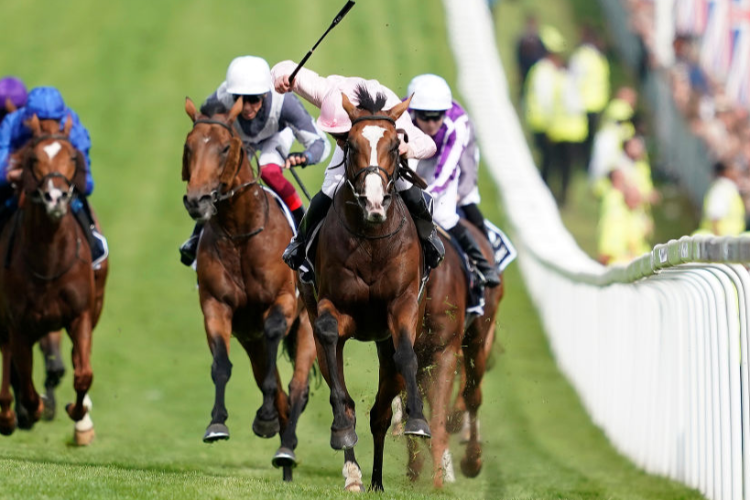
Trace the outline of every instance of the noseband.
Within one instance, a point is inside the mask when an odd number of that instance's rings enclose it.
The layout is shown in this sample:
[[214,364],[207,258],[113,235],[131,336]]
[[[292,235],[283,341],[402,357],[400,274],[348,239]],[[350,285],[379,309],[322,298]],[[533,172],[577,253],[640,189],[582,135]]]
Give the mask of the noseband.
[[[393,189],[398,178],[399,169],[397,164],[393,175],[378,165],[370,165],[360,170],[350,178],[348,171],[349,167],[348,162],[346,162],[347,176],[347,182],[356,200],[358,200],[365,195],[358,193],[354,185],[362,174],[376,173],[382,172],[388,181],[385,190],[388,194],[385,196],[390,196]],[[352,121],[352,126],[363,121],[385,121],[391,124],[395,127],[395,121],[390,117],[382,115],[371,115],[357,118]],[[348,147],[346,152],[348,157]]]

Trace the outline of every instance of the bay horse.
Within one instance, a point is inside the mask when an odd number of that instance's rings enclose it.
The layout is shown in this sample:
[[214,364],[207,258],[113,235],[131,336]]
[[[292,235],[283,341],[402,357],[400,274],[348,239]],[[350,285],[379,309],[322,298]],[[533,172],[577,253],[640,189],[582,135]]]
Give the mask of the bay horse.
[[[250,358],[255,379],[263,394],[263,401],[251,427],[258,437],[271,438],[279,432],[282,444],[272,459],[273,466],[282,467],[284,481],[292,481],[292,468],[298,464],[294,452],[297,444],[296,429],[299,418],[307,403],[310,373],[316,358],[312,329],[301,299],[297,298],[295,273],[286,266],[281,257],[292,236],[292,230],[281,208],[267,191],[262,188],[233,125],[242,108],[242,100],[238,99],[228,113],[217,113],[210,117],[199,115],[193,102],[188,98],[184,107],[193,124],[184,145],[182,179],[188,183],[183,202],[194,221],[205,222],[197,253],[197,275],[200,301],[208,343],[213,359],[211,374],[215,387],[215,399],[210,422],[203,439],[207,443],[229,439],[229,430],[225,424],[228,414],[225,404],[225,388],[231,375],[232,365],[229,359],[230,340],[233,333]],[[289,386],[289,396],[284,392],[276,364],[279,346],[282,339],[292,359],[295,371]]]
[[344,451],[345,489],[355,491],[362,491],[361,472],[353,450],[357,442],[355,405],[346,388],[343,370],[344,344],[350,339],[375,342],[380,366],[378,393],[370,414],[370,427],[374,440],[374,455],[371,490],[383,490],[382,469],[385,438],[391,417],[391,400],[406,387],[407,395],[405,433],[429,438],[430,430],[423,414],[423,406],[417,383],[417,361],[413,345],[420,330],[425,302],[418,299],[424,266],[422,252],[415,226],[401,198],[393,193],[399,173],[399,134],[394,122],[408,109],[410,99],[385,111],[386,95],[370,95],[366,88],[360,86],[357,90],[358,108],[342,93],[343,106],[352,121],[345,148],[346,179],[334,195],[331,209],[319,230],[318,249],[315,258],[315,285],[300,285],[314,325],[315,340],[322,373],[330,388],[330,401],[334,416],[331,428],[331,448]]
[[[78,445],[88,445],[94,438],[93,424],[88,413],[92,405],[87,394],[92,383],[93,373],[90,361],[92,334],[102,311],[105,285],[108,272],[108,261],[104,261],[99,269],[93,270],[87,239],[71,211],[70,205],[76,196],[84,196],[86,171],[83,154],[75,149],[68,139],[73,120],[68,115],[62,133],[56,120],[40,121],[34,114],[27,123],[32,132],[32,139],[17,155],[20,160],[21,178],[18,209],[0,232],[0,255],[4,259],[0,269],[0,344],[3,370],[0,388],[0,434],[9,435],[18,427],[30,429],[42,414],[44,404],[34,387],[32,377],[32,345],[52,332],[65,328],[73,343],[74,386],[77,400],[66,407],[67,414],[76,422],[73,442]],[[17,399],[16,412],[11,407],[12,398],[10,388],[12,371]]]
[[[432,272],[427,288],[427,304],[424,327],[415,344],[419,367],[418,382],[430,406],[430,427],[433,433],[430,445],[433,464],[433,485],[440,489],[445,481],[454,479],[452,459],[448,445],[449,437],[449,419],[454,411],[463,417],[463,408],[450,407],[457,369],[465,370],[465,378],[461,384],[457,405],[464,405],[469,415],[469,435],[466,451],[461,463],[462,472],[468,477],[476,477],[481,469],[481,444],[478,439],[477,414],[482,400],[481,385],[494,336],[496,314],[504,292],[504,282],[498,287],[485,289],[484,315],[467,317],[466,313],[469,289],[460,257],[455,247],[441,231],[446,253],[444,261]],[[423,466],[424,454],[419,452],[419,443],[412,439],[407,439],[409,457],[407,473],[412,480],[417,480]],[[461,220],[478,243],[489,263],[494,261],[493,252],[488,240],[474,225]],[[464,361],[459,368],[458,362],[462,357]]]

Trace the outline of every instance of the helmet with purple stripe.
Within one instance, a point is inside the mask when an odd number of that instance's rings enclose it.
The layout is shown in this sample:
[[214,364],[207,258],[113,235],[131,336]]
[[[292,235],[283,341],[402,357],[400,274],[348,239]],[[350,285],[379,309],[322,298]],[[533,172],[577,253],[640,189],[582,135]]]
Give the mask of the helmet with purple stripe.
[[11,103],[13,107],[18,108],[25,106],[27,101],[27,90],[23,82],[15,77],[10,76],[0,79],[0,108],[4,108],[7,102]]

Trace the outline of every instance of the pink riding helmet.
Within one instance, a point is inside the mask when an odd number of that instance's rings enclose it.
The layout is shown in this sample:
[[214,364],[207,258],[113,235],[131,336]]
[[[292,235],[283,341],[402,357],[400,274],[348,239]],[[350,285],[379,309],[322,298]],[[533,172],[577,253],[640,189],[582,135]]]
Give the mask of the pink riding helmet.
[[341,89],[335,88],[328,93],[324,98],[320,110],[320,115],[316,121],[321,130],[332,134],[347,133],[351,128],[351,121],[342,104],[342,94]]

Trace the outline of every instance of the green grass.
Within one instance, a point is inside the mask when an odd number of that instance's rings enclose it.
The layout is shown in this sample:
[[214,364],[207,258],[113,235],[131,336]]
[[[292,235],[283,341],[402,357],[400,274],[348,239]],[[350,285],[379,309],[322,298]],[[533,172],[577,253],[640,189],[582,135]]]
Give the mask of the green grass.
[[[261,401],[244,354],[233,342],[234,371],[226,394],[232,440],[209,446],[201,442],[213,400],[210,365],[193,273],[179,264],[176,248],[188,235],[192,225],[181,204],[180,162],[182,145],[190,124],[182,109],[185,94],[198,101],[210,93],[221,80],[230,58],[242,53],[262,54],[270,61],[301,57],[340,7],[340,1],[276,2],[144,0],[102,2],[85,0],[64,3],[1,0],[0,8],[8,22],[0,32],[2,72],[19,75],[33,85],[56,84],[92,132],[96,191],[92,199],[111,243],[111,271],[103,319],[94,336],[92,400],[97,439],[90,448],[71,447],[72,422],[62,417],[0,440],[0,498],[342,498],[341,455],[328,447],[331,418],[327,386],[316,387],[300,423],[298,455],[302,462],[291,485],[283,484],[269,461],[279,442],[254,438],[249,425]],[[404,443],[388,438],[385,468],[386,493],[377,498],[699,498],[694,491],[638,471],[608,445],[602,433],[591,424],[570,386],[556,369],[534,309],[525,291],[515,264],[507,274],[507,296],[500,310],[498,347],[505,350],[485,382],[483,407],[484,469],[476,480],[462,478],[436,493],[427,477],[415,485],[406,480]],[[455,69],[445,39],[441,5],[436,1],[363,0],[315,53],[309,66],[322,73],[355,74],[378,79],[402,93],[412,75],[432,70],[455,81]],[[347,379],[358,409],[360,442],[356,452],[369,482],[372,453],[367,412],[374,398],[377,375],[374,346],[354,342],[346,349]],[[482,171],[483,209],[489,218],[504,224],[488,175]],[[62,403],[73,398],[71,374],[66,375],[58,395]],[[311,190],[320,184],[321,167],[302,172]],[[41,384],[41,363],[37,359],[36,380]],[[290,369],[284,361],[282,377],[288,381]],[[454,455],[460,456],[462,448],[454,442]]]

